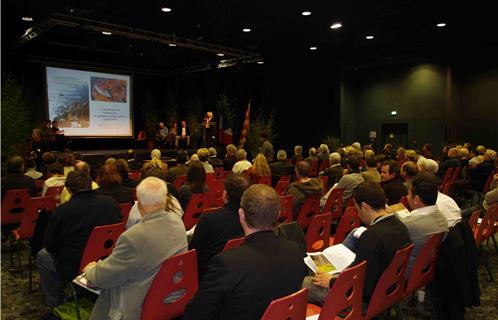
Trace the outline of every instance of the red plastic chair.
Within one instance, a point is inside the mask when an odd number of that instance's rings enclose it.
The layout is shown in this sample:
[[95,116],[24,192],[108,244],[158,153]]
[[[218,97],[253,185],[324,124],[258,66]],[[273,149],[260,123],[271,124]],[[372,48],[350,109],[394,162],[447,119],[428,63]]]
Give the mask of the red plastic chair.
[[232,172],[233,171],[224,171],[221,176],[221,180],[225,180]]
[[179,176],[174,179],[173,183],[172,183],[175,188],[176,189],[178,190],[186,181],[186,175],[181,175],[183,176]]
[[404,292],[404,296],[407,297],[420,288],[428,284],[433,278],[436,266],[436,262],[438,255],[438,253],[442,239],[444,233],[439,233],[430,236],[427,240],[415,261]]
[[224,189],[224,184],[223,180],[212,180],[208,183],[209,189],[209,199],[211,200],[210,205],[211,206],[215,206],[213,207],[219,206],[220,202],[220,198],[221,199],[221,203],[223,202],[222,198]]
[[328,168],[329,166],[329,159],[325,159],[325,160],[321,162],[319,169],[319,172],[321,172]]
[[139,172],[129,172],[128,175],[129,179],[136,181],[140,180],[139,179]]
[[43,188],[43,187],[45,180],[39,179],[40,180],[35,180],[35,182],[38,196],[39,195],[41,195]]
[[332,215],[332,220],[336,220],[340,218],[342,213],[342,205],[343,191],[345,191],[341,188],[337,188],[332,190],[327,199],[324,207],[322,211],[324,213],[331,213]]
[[64,188],[64,186],[53,186],[48,188],[45,194],[46,197],[53,197],[55,201],[57,206],[61,205],[60,204],[60,200],[61,194]]
[[323,189],[322,194],[326,194],[328,191],[328,176],[321,176],[320,179],[322,181]]
[[[20,226],[11,232],[16,242],[18,258],[18,264],[21,268],[21,253],[20,240],[32,239],[35,229],[39,213],[43,210],[50,212],[56,208],[55,200],[51,197],[38,197],[36,198],[31,198],[27,209],[23,216]],[[29,292],[33,291],[32,290],[32,256],[30,252],[28,263],[29,285]],[[10,258],[11,266],[13,266],[12,243],[11,241],[11,253]]]
[[288,223],[292,222],[293,218],[293,196],[291,195],[282,195],[281,197],[280,195],[281,205],[279,214],[279,218],[277,219],[277,223]]
[[313,160],[310,166],[309,177],[317,177],[319,172],[318,171],[318,160]]
[[191,198],[188,204],[182,219],[184,223],[186,230],[189,230],[197,223],[200,218],[202,211],[210,207],[209,197],[209,193],[194,193]]
[[481,247],[483,241],[488,238],[490,234],[493,234],[494,230],[494,219],[492,209],[491,211],[489,207],[479,225],[474,231],[474,235],[475,243],[478,249],[478,251],[483,260],[486,269],[488,273],[489,281],[493,282],[494,278],[492,270],[486,255],[482,250]]
[[457,180],[460,176],[460,174],[462,170],[462,168],[461,167],[458,167],[454,168],[454,170],[452,174],[449,182],[452,183]]
[[122,218],[122,221],[126,226],[132,206],[132,204],[131,203],[120,203],[119,205]]
[[355,228],[359,227],[361,224],[357,211],[354,207],[348,207],[345,212],[340,221],[335,234],[333,237],[330,237],[330,245],[335,245],[343,242],[347,235]]
[[493,179],[493,176],[498,173],[498,169],[495,169],[490,175],[487,180],[483,188],[483,193],[487,193],[490,189],[491,183]]
[[354,207],[354,200],[352,196],[348,198],[346,204],[346,208],[350,207]]
[[21,222],[24,213],[29,205],[30,201],[30,197],[29,192],[25,189],[20,189],[16,190],[7,190],[2,200],[1,209],[1,225],[17,224]]
[[406,209],[410,210],[409,203],[407,199],[407,196],[402,196],[400,199],[400,203],[402,203],[405,207]]
[[389,265],[383,273],[377,283],[371,298],[366,315],[363,319],[371,319],[403,299],[404,293],[405,272],[409,257],[414,245],[410,243],[410,245],[397,251]]
[[216,212],[222,208],[220,207],[210,207],[212,208],[207,208],[203,210],[202,211],[202,215],[206,214],[210,214],[211,213]]
[[320,200],[321,194],[316,194],[314,195],[308,195],[297,217],[298,224],[300,225],[303,230],[307,229],[314,215],[320,214]]
[[183,315],[185,306],[193,297],[198,289],[197,258],[196,250],[191,250],[171,257],[163,262],[159,271],[156,275],[148,291],[143,303],[142,310],[141,319],[148,320],[172,319]]
[[451,181],[452,176],[455,169],[454,167],[450,167],[452,168],[447,168],[444,175],[441,183],[440,190],[441,191],[445,184],[450,183]]
[[285,181],[279,180],[281,181],[278,181],[275,187],[275,191],[281,196],[283,196],[284,195],[286,190],[290,184],[290,181]]
[[468,221],[470,227],[473,233],[474,233],[478,225],[478,219],[480,215],[481,211],[480,209],[473,211]]
[[208,184],[213,180],[215,180],[215,173],[213,172],[208,172],[210,173],[206,173],[206,181]]
[[214,168],[215,174],[215,178],[219,180],[222,180],[222,175],[224,171],[224,167],[216,167]]
[[288,320],[300,320],[305,319],[306,315],[306,310],[308,295],[308,288],[304,288],[294,293],[289,295],[272,301],[267,308],[265,312],[261,318],[261,320],[279,320],[283,319]]
[[260,176],[258,180],[258,184],[265,184],[270,186],[272,185],[271,182],[271,175],[267,175],[269,176]]
[[330,233],[331,221],[331,213],[326,213],[324,214],[318,214],[314,216],[310,224],[306,233],[306,252],[313,252],[322,251],[329,246]]
[[224,247],[223,252],[228,251],[228,250],[242,246],[245,242],[245,237],[238,237],[240,238],[236,238],[228,240]]
[[281,175],[278,181],[278,182],[282,181],[286,181],[290,183],[291,179],[290,175]]
[[125,227],[124,223],[119,223],[115,224],[94,227],[88,238],[81,258],[80,267],[80,273],[85,266],[89,263],[93,261],[97,261],[106,257],[110,255],[115,245],[117,240],[121,234],[125,231]]
[[132,195],[133,200],[136,201],[137,201],[137,193],[136,188],[131,188],[130,191]]
[[315,314],[319,311],[320,315],[317,320],[340,319],[361,319],[362,315],[362,296],[367,262],[366,260],[352,267],[346,269],[341,272],[331,288],[327,297],[321,309],[314,305],[308,304],[308,309],[316,310],[317,311],[307,312],[308,316]]

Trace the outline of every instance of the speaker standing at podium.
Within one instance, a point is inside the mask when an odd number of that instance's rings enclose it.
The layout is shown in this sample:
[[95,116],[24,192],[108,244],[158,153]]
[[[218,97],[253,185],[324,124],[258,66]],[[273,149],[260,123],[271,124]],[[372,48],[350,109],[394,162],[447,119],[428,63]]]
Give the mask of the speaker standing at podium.
[[213,121],[213,113],[212,111],[208,111],[205,116],[202,124],[203,140],[203,146],[208,147],[214,147],[216,144],[216,134],[217,136],[216,127],[216,122]]

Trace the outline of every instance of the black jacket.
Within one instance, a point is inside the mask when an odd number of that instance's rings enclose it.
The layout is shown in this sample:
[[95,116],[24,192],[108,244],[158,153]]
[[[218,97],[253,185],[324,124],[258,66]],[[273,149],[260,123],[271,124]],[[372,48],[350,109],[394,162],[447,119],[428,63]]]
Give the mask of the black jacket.
[[294,166],[288,163],[287,160],[278,160],[269,164],[270,169],[272,176],[272,185],[275,186],[282,175],[292,175],[294,172]]
[[123,203],[129,203],[134,204],[134,201],[132,193],[130,188],[123,185],[115,184],[107,186],[100,186],[96,191],[103,195],[106,195],[112,197],[116,202],[120,204]]
[[50,215],[49,222],[45,235],[44,241],[44,245],[47,251],[53,254],[55,258],[55,267],[64,279],[69,280],[74,278],[78,273],[82,254],[89,236],[95,226],[107,225],[121,222],[121,216],[118,204],[110,197],[102,195],[93,190],[79,192],[71,198],[70,201],[56,208],[54,212]]
[[199,290],[194,297],[187,305],[185,309],[184,319],[236,319],[240,320],[251,319],[260,319],[262,315],[272,300],[286,296],[299,290],[307,270],[301,252],[296,244],[287,240],[279,238],[271,230],[253,233],[247,237],[244,245],[239,248],[235,248],[217,255],[211,259],[207,272],[200,285]]
[[385,193],[388,200],[388,204],[390,205],[395,204],[400,202],[400,198],[407,195],[407,190],[401,179],[397,177],[387,182],[382,184],[382,188],[383,188]]
[[222,208],[219,211],[204,215],[202,215],[196,226],[193,237],[189,245],[189,249],[197,249],[199,278],[201,280],[207,268],[209,260],[215,255],[221,252],[228,240],[244,236],[243,230],[240,224],[238,210],[240,206],[236,203],[229,202]]

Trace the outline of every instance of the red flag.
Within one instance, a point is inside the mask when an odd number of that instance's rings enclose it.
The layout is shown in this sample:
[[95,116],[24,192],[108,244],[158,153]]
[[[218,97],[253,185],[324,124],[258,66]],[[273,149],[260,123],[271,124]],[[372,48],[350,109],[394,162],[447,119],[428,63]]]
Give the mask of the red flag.
[[249,131],[250,115],[250,102],[249,100],[247,110],[245,116],[242,130],[240,135],[239,144],[239,148],[243,148],[246,141],[246,137],[247,137]]

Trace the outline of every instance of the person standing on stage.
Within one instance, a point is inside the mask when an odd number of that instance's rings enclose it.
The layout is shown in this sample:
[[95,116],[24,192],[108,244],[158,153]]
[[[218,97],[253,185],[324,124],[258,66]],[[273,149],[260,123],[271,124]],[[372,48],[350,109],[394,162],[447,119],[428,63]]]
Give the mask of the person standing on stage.
[[216,122],[213,121],[213,112],[211,111],[207,111],[203,121],[203,145],[206,147],[210,147],[215,146],[216,142]]

